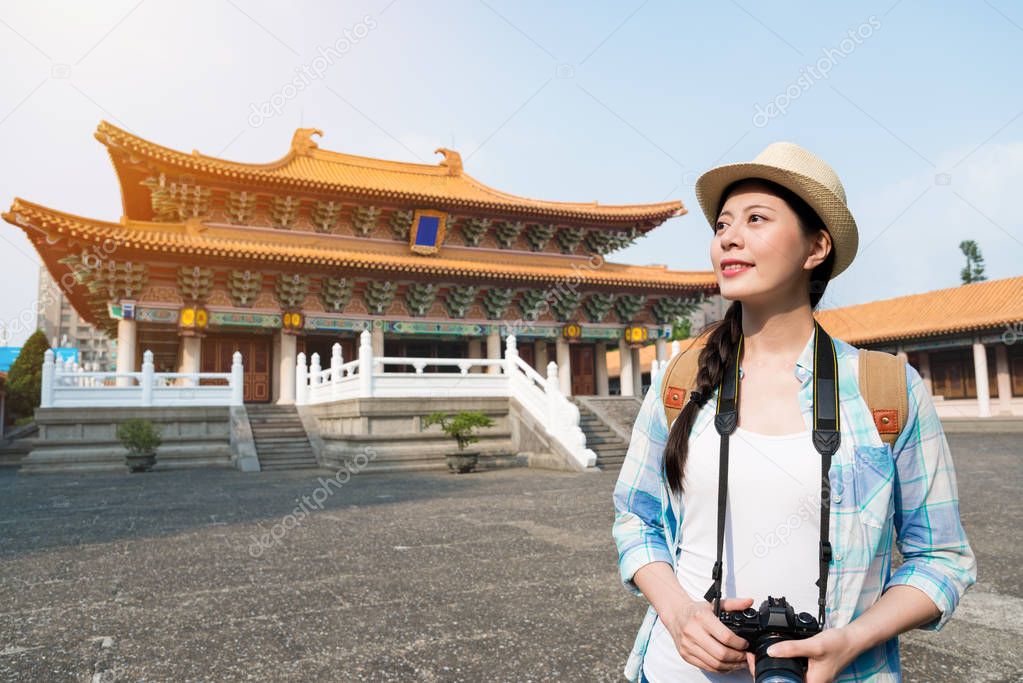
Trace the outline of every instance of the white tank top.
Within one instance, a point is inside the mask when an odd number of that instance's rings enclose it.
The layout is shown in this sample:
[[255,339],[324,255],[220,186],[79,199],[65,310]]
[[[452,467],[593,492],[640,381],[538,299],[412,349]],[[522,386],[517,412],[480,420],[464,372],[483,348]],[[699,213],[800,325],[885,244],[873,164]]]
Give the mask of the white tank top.
[[[737,427],[729,438],[729,474],[722,561],[722,597],[751,597],[754,610],[769,596],[786,597],[797,613],[804,611],[818,617],[819,540],[821,456],[813,446],[810,430],[788,435],[762,435]],[[686,467],[686,483],[682,501],[682,522],[676,575],[683,589],[693,600],[701,600],[712,582],[711,572],[716,558],[717,493],[720,449],[720,437],[712,421],[695,440],[691,439]],[[724,674],[707,672],[683,660],[660,618],[656,619],[642,668],[650,683],[678,683],[686,681],[752,681],[747,667]]]

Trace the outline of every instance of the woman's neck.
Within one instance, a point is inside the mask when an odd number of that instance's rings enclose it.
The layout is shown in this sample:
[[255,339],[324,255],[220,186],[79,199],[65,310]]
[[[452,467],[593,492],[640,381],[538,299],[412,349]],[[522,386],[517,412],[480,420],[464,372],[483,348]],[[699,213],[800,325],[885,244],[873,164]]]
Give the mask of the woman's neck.
[[742,365],[745,371],[756,368],[773,368],[790,370],[795,364],[814,329],[814,319],[808,303],[788,310],[763,311],[743,305],[742,315],[743,341],[743,352]]

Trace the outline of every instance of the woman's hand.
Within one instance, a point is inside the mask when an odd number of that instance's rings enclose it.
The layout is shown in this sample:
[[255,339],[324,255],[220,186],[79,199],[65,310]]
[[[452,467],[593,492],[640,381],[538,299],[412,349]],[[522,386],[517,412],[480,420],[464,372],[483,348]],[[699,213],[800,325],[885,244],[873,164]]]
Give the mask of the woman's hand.
[[[745,666],[747,641],[735,634],[714,615],[712,603],[705,601],[692,601],[665,625],[683,659],[694,666],[709,672],[725,673]],[[726,598],[721,601],[721,611],[742,610],[752,605],[753,598]]]
[[[844,627],[827,629],[809,638],[783,641],[772,645],[768,650],[770,656],[785,658],[808,657],[808,666],[805,679],[806,683],[830,683],[862,652],[858,643]],[[753,653],[747,652],[747,661],[751,675],[755,675],[755,658]]]

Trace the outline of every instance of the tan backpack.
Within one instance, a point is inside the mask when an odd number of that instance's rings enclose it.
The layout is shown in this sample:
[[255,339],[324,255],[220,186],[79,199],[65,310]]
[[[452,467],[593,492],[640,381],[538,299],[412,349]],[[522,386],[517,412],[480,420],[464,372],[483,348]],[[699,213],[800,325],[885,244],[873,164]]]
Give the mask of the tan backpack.
[[[859,349],[859,388],[872,414],[875,425],[882,440],[893,448],[905,423],[908,410],[908,402],[905,365],[897,356],[882,351]],[[699,355],[709,334],[703,334],[693,340],[683,340],[690,345],[671,359],[665,369],[661,390],[661,400],[665,410],[668,428],[683,409],[691,391],[695,389]]]

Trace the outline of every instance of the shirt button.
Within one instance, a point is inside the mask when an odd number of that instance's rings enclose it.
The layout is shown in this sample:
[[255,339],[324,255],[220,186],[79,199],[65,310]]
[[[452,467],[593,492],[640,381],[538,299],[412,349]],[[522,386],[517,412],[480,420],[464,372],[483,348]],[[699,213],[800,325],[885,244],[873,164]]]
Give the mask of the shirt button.
[[842,499],[841,495],[837,494],[833,496],[833,498],[836,503],[840,503],[842,500]]
[[843,557],[842,553],[835,553],[835,556],[834,556],[837,561],[841,561]]

